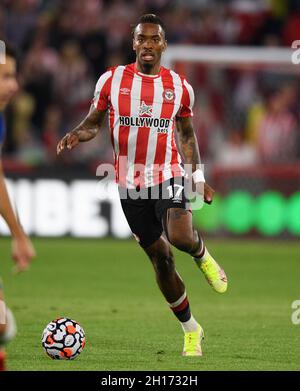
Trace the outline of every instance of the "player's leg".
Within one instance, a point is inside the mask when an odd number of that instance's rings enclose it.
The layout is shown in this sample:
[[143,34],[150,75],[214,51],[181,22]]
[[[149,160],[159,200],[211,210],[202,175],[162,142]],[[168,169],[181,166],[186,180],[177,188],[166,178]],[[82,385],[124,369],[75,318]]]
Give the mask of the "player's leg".
[[184,355],[201,355],[201,348],[200,344],[203,331],[192,315],[184,284],[181,278],[175,268],[174,257],[172,253],[170,245],[166,239],[162,236],[163,230],[161,219],[158,219],[155,212],[155,207],[156,201],[148,199],[144,200],[140,199],[134,200],[124,197],[124,190],[119,189],[121,197],[121,204],[126,218],[135,238],[147,254],[151,261],[154,269],[157,283],[170,308],[179,321],[185,333],[185,338],[188,342],[185,344]]
[[154,268],[156,279],[159,287],[168,302],[172,303],[176,301],[183,295],[185,291],[185,287],[183,282],[181,278],[175,268],[174,257],[169,244],[165,238],[162,236],[148,247],[144,249],[151,261]]
[[4,296],[2,283],[0,278],[0,371],[4,371],[5,369],[5,353],[3,344],[1,344],[1,341],[5,333],[6,329],[6,306],[4,300]]
[[12,313],[8,307],[7,309],[4,299],[4,292],[2,283],[0,278],[0,371],[5,370],[5,345],[13,339],[16,333],[16,326],[14,318]]
[[152,244],[144,249],[151,261],[154,268],[157,283],[170,308],[181,324],[185,334],[185,341],[183,355],[188,356],[198,356],[202,355],[201,346],[201,341],[204,334],[202,329],[193,316],[191,312],[189,302],[184,283],[177,271],[175,267],[174,257],[168,241],[162,236]]
[[163,223],[166,234],[170,243],[179,249],[190,254],[194,259],[197,265],[204,274],[208,282],[217,293],[224,293],[227,289],[227,278],[224,271],[209,253],[204,244],[204,243],[197,230],[194,229],[192,223],[192,214],[190,211],[183,208],[176,208],[172,207],[165,211],[163,217]]

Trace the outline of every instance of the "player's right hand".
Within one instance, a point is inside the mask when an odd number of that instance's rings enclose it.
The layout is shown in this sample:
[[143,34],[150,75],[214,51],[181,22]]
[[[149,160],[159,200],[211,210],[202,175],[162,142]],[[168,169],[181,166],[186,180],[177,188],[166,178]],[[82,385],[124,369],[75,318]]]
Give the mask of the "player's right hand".
[[77,146],[79,143],[80,142],[78,133],[76,131],[72,131],[68,133],[67,133],[59,142],[57,146],[57,155],[58,155],[66,148],[70,149],[70,150]]
[[16,264],[15,268],[15,272],[19,272],[26,271],[29,267],[30,264],[32,260],[35,256],[36,255],[35,250],[29,238],[24,234],[20,236],[13,238],[12,245],[12,257]]

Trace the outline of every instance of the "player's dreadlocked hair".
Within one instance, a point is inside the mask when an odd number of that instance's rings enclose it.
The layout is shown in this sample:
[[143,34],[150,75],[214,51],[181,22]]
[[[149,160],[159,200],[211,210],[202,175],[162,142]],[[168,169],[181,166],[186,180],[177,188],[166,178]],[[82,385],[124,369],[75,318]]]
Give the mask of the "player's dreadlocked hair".
[[140,17],[135,25],[133,25],[133,31],[132,29],[133,34],[136,28],[139,24],[146,23],[155,24],[161,26],[162,29],[165,35],[165,28],[164,24],[160,18],[157,15],[153,14],[145,14]]

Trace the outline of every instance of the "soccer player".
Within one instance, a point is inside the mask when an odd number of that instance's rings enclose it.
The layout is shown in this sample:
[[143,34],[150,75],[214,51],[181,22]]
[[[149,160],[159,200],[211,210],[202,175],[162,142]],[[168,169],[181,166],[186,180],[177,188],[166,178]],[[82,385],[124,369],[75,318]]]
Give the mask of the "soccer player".
[[[34,249],[30,241],[24,232],[14,212],[9,198],[4,179],[2,164],[0,159],[0,214],[6,222],[11,232],[12,238],[12,257],[16,263],[16,271],[23,271],[27,269],[31,260],[35,254]],[[0,64],[0,157],[1,159],[1,148],[4,140],[5,130],[5,126],[3,112],[9,102],[18,89],[18,84],[16,78],[16,60],[14,51],[7,46],[6,51],[4,64]],[[3,286],[0,279],[0,370],[4,370],[5,366],[5,358],[4,345],[12,339],[16,332],[16,325],[11,311],[6,306],[4,299]]]
[[227,290],[227,279],[225,273],[209,253],[197,231],[192,227],[192,214],[185,196],[184,183],[185,171],[175,142],[174,131],[176,125],[180,150],[185,164],[192,165],[192,178],[197,190],[208,204],[212,202],[214,190],[206,183],[200,165],[199,151],[191,120],[194,97],[193,89],[183,76],[161,66],[161,56],[167,47],[164,28],[161,19],[151,13],[141,16],[133,31],[133,49],[136,53],[136,63],[114,67],[102,75],[97,82],[94,99],[89,114],[75,129],[65,135],[58,144],[57,151],[58,155],[65,148],[72,149],[80,143],[90,140],[95,137],[101,126],[108,110],[111,136],[115,157],[116,179],[119,185],[122,207],[133,234],[152,262],[159,287],[174,314],[181,324],[184,332],[183,356],[202,356],[201,341],[204,335],[203,329],[191,313],[184,283],[175,268],[174,258],[170,244],[191,255],[215,291],[221,293]]

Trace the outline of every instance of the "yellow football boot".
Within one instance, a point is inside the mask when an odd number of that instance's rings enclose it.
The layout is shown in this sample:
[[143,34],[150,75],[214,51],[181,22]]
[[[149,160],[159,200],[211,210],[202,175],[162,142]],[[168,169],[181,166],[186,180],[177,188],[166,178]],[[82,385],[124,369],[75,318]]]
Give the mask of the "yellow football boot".
[[200,259],[194,258],[197,265],[203,273],[205,277],[208,282],[216,292],[221,293],[226,292],[227,288],[227,279],[226,275],[224,271],[209,253],[205,248],[205,255]]
[[184,348],[182,354],[184,356],[202,356],[201,342],[204,337],[204,332],[201,326],[199,325],[198,324],[198,329],[197,331],[189,332],[185,332],[184,335]]

